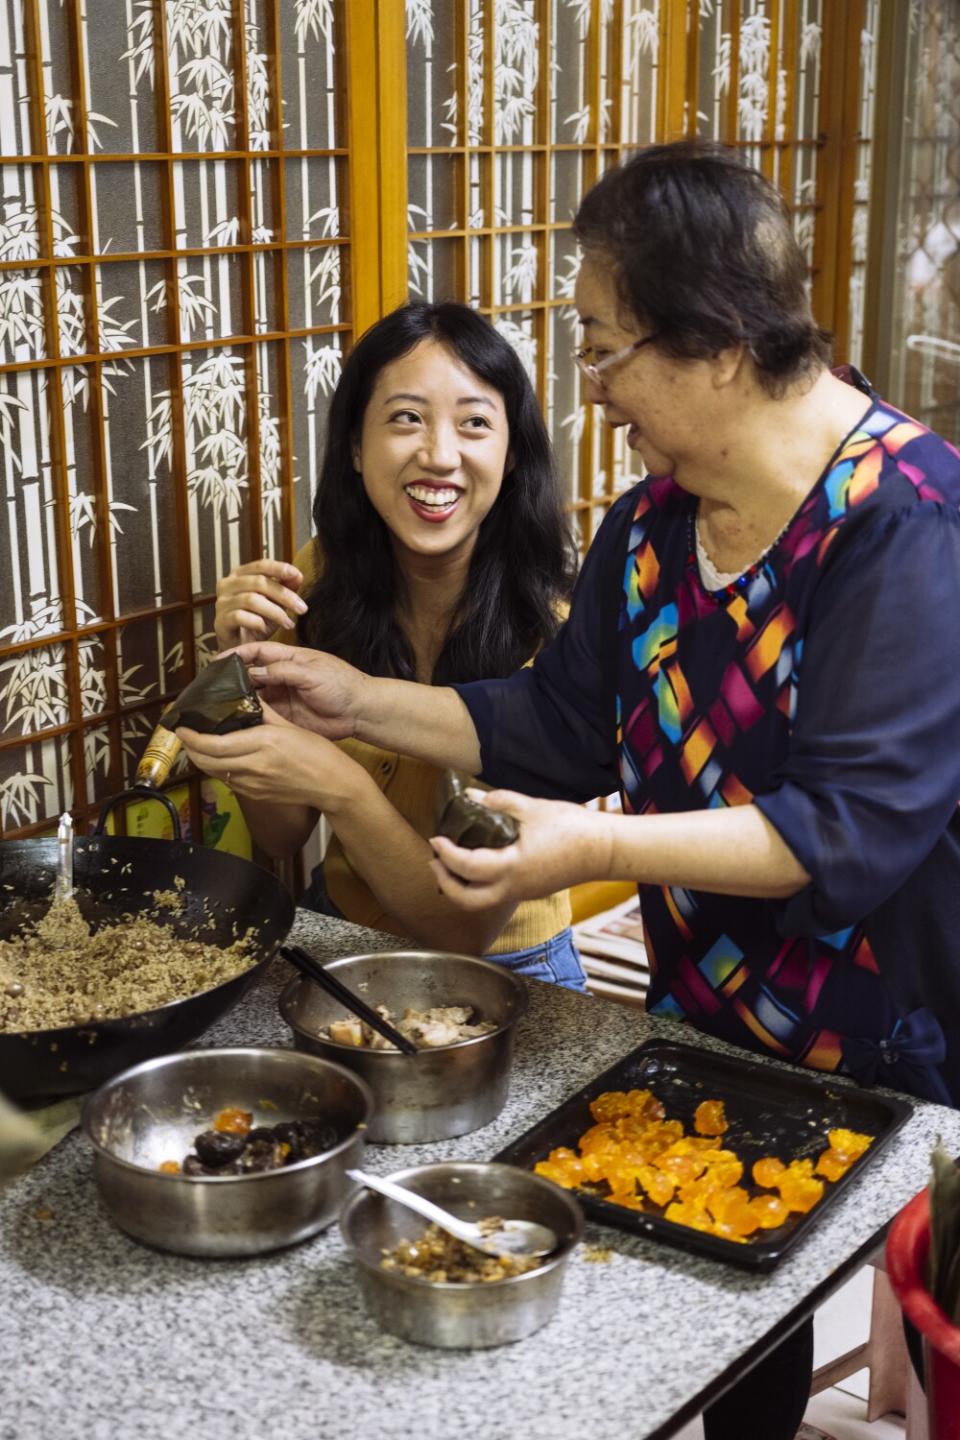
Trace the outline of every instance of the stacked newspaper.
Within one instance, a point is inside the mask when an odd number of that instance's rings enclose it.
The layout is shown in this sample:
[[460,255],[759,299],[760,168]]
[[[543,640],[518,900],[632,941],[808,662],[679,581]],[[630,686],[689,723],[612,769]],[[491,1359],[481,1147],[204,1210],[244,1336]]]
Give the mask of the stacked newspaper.
[[638,898],[634,896],[610,909],[590,917],[574,926],[574,938],[586,972],[589,990],[604,998],[642,1006],[650,978]]

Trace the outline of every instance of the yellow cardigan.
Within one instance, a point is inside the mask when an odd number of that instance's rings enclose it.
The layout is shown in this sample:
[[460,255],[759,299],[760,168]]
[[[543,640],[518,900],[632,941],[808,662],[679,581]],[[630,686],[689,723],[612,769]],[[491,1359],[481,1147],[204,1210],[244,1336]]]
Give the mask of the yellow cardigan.
[[[425,840],[435,833],[435,796],[440,770],[431,764],[352,739],[339,742],[340,748],[367,771],[393,806]],[[356,872],[336,835],[332,835],[324,859],[324,884],[331,900],[349,921],[393,933],[403,933],[403,925],[383,908],[362,877]],[[543,943],[571,924],[569,892],[563,891],[543,899],[520,903],[510,920],[486,953],[494,955],[527,949]],[[303,593],[307,595],[319,576],[322,562],[319,544],[315,538],[299,550],[294,562],[304,575]],[[290,643],[301,643],[298,631]]]

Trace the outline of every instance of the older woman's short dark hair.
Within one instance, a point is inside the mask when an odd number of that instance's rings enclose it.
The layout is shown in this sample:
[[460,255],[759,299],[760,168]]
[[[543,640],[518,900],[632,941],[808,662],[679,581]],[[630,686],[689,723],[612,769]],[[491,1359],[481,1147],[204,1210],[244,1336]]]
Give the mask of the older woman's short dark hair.
[[643,149],[622,165],[606,172],[584,198],[573,223],[581,246],[612,261],[618,293],[623,303],[641,325],[658,333],[658,347],[677,358],[704,359],[735,345],[745,345],[756,366],[760,383],[773,396],[830,360],[830,335],[815,326],[806,289],[806,266],[781,195],[761,173],[744,163],[735,150],[707,141],[685,141]]

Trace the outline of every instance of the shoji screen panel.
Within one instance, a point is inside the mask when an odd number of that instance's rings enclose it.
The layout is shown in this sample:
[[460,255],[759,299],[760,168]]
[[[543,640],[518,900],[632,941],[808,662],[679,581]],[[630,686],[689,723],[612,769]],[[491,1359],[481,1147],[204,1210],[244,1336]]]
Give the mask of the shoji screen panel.
[[[570,302],[578,259],[569,224],[582,194],[607,164],[619,157],[623,131],[631,131],[631,144],[655,138],[659,20],[655,2],[596,0],[407,0],[408,175],[409,283],[411,297],[463,299],[480,308],[513,343],[537,387],[549,424],[580,540],[586,546],[613,494],[612,444],[580,404],[578,376],[570,358],[579,338]],[[620,485],[628,484],[631,454],[615,440]]]
[[342,11],[326,0],[154,0],[0,0],[0,555],[0,830],[35,834],[68,806],[82,821],[103,797],[127,783],[158,710],[212,653],[212,595],[219,575],[256,554],[288,554],[307,532],[323,413],[350,336],[351,252]]

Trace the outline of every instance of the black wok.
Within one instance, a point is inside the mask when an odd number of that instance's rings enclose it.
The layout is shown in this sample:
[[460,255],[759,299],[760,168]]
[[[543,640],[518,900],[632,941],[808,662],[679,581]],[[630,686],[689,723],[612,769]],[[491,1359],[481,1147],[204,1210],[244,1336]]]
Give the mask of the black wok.
[[[44,1031],[0,1033],[0,1090],[15,1100],[37,1102],[94,1088],[112,1075],[143,1060],[178,1049],[196,1037],[237,1002],[256,980],[292,926],[296,906],[284,886],[264,868],[230,854],[185,842],[96,835],[75,841],[74,881],[81,910],[89,920],[109,920],[121,913],[153,909],[152,891],[171,889],[179,876],[186,880],[182,910],[166,922],[175,930],[225,946],[254,926],[250,949],[257,958],[247,971],[214,987],[153,1010],[121,1018]],[[0,842],[0,937],[7,938],[49,907],[57,866],[57,840],[53,838]]]

